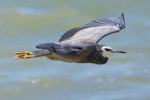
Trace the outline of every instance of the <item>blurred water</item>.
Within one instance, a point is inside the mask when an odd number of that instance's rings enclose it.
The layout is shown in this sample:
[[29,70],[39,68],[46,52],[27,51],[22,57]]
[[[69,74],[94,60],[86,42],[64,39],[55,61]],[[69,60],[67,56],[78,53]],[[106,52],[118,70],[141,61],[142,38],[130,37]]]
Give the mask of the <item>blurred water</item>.
[[[78,0],[43,0],[45,1],[37,0],[0,0],[0,66],[0,100],[25,100],[29,99],[38,100],[101,100],[149,100],[150,86],[150,68],[149,64],[150,50],[149,39],[150,15],[149,11],[150,7],[150,1],[146,0],[145,1],[139,0],[125,0],[127,1],[114,0],[110,1],[106,0],[88,0],[84,1]],[[117,34],[111,35],[102,40],[99,44],[105,44],[117,49],[124,50],[129,53],[125,55],[117,54],[111,55],[108,63],[104,65],[86,64],[67,63],[63,62],[49,60],[45,58],[41,58],[25,60],[17,60],[13,59],[13,52],[20,50],[35,50],[35,45],[39,43],[52,42],[57,41],[64,32],[71,28],[80,26],[93,19],[107,17],[118,17],[124,11],[126,22],[126,28]]]

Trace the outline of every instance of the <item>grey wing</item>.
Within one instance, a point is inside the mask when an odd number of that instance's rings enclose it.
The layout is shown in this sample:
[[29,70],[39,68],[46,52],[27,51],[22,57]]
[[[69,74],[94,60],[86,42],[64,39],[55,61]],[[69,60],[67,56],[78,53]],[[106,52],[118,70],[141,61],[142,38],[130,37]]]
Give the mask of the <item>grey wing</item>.
[[80,27],[71,29],[70,30],[63,34],[59,40],[59,42],[69,39],[71,37],[80,30],[84,29],[82,28],[84,27]]
[[119,31],[124,28],[125,28],[125,23],[124,14],[122,13],[120,17],[114,18],[107,18],[94,20],[88,23],[81,27],[72,29],[68,31],[63,35],[59,41],[60,42],[66,42],[64,41],[71,43],[73,41],[74,44],[79,42],[81,43],[83,41],[87,41],[88,39],[88,42],[97,43],[104,37],[112,33],[118,32]]
[[54,43],[42,43],[44,44],[40,44],[36,46],[36,48],[44,50],[47,50],[55,52],[61,54],[66,54],[64,55],[69,54],[70,54],[75,52],[81,49],[83,47],[75,46],[64,46]]

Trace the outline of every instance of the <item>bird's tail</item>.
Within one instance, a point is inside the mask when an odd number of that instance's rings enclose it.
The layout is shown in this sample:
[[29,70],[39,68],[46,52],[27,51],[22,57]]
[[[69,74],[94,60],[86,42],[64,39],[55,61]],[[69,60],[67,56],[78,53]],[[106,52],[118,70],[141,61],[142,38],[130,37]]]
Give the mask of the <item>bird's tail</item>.
[[22,50],[24,51],[19,51],[14,53],[15,55],[15,57],[13,58],[18,59],[24,59],[33,58],[45,56],[51,52],[48,50],[38,50],[31,52],[26,51]]

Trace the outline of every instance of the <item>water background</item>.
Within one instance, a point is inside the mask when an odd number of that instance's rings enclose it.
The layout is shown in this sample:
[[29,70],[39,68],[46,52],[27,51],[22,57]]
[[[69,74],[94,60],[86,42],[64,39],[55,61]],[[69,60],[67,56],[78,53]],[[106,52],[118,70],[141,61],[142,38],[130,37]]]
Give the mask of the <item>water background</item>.
[[[150,53],[150,32],[149,34],[150,26],[150,1],[148,0],[103,0],[33,0],[0,0],[0,100],[150,100]],[[19,50],[28,50],[30,51],[35,50],[35,45],[41,43],[58,41],[61,35],[69,29],[83,25],[93,19],[108,17],[118,17],[122,12],[125,14],[126,24],[126,28],[117,34],[110,35],[98,43],[108,45],[115,49],[124,50],[128,52],[127,54],[116,54],[110,55],[108,63],[104,65],[86,64],[67,63],[58,61],[52,61],[45,58],[41,58],[24,60],[17,60],[13,59],[13,53]]]

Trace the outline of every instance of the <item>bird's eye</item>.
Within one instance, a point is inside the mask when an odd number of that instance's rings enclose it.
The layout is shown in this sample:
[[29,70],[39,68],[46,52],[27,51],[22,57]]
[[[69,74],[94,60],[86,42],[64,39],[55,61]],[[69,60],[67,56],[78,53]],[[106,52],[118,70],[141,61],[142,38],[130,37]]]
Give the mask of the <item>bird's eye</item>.
[[104,49],[107,51],[111,51],[111,49],[107,48]]

